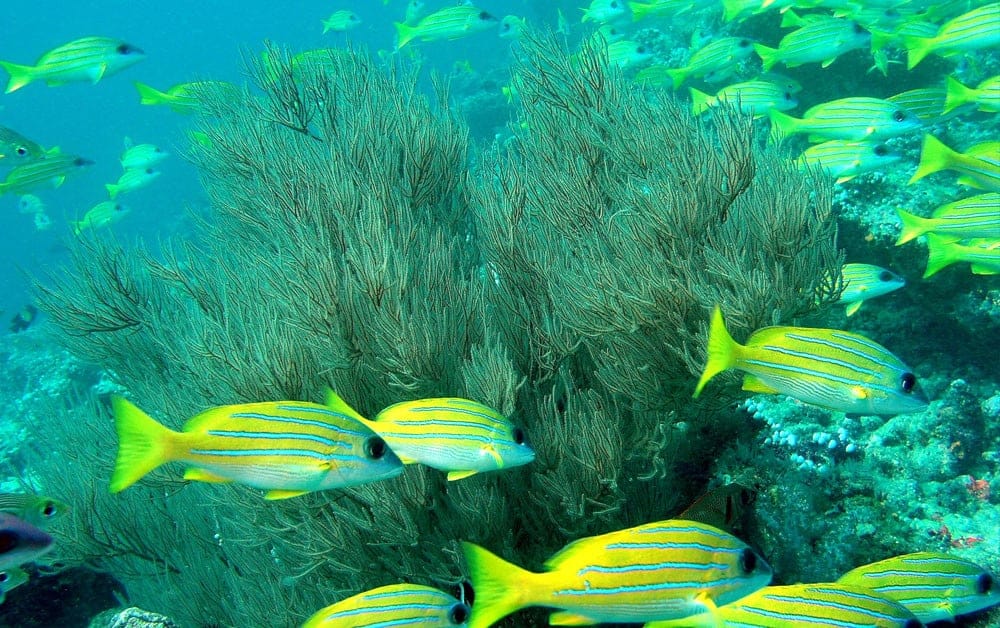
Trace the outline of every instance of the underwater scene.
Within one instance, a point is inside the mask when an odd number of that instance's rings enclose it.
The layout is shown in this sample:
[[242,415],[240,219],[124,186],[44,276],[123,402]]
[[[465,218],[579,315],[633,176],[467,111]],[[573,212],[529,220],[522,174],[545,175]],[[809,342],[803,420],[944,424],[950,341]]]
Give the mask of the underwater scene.
[[971,0],[392,0],[8,3],[0,52],[0,202],[5,234],[0,271],[0,627],[532,627],[536,626],[755,627],[1000,626],[1000,109],[1000,3]]

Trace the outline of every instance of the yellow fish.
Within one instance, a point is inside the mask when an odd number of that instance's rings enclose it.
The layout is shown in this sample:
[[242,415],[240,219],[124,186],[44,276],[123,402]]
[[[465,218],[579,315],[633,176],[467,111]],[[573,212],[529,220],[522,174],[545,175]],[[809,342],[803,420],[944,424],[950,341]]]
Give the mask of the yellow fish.
[[0,66],[11,76],[5,93],[11,93],[32,82],[41,80],[52,86],[73,82],[87,81],[95,83],[144,59],[144,54],[141,49],[120,40],[104,37],[84,37],[55,48],[41,56],[34,66],[21,65],[0,60]]

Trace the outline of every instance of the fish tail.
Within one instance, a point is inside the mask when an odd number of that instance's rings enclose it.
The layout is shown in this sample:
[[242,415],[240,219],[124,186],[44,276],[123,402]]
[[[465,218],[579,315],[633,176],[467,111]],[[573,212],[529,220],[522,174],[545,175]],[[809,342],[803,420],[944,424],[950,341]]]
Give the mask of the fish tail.
[[758,43],[753,44],[755,50],[762,60],[762,65],[764,72],[769,71],[778,60],[778,49],[768,47]]
[[676,91],[684,82],[688,76],[688,72],[683,68],[678,68],[674,69],[669,69],[666,71],[672,81],[673,87]]
[[946,94],[945,103],[942,114],[946,114],[952,110],[971,101],[970,96],[973,91],[951,76],[948,76],[946,82]]
[[639,21],[645,17],[652,7],[652,5],[635,2],[628,2],[628,5],[631,11],[633,17],[633,21]]
[[119,439],[119,447],[110,485],[110,493],[117,493],[132,485],[151,471],[170,459],[170,450],[175,434],[123,397],[112,395],[112,405],[115,424]]
[[723,19],[724,23],[730,22],[740,14],[744,7],[744,3],[739,0],[722,0],[723,11]]
[[135,81],[134,84],[140,96],[140,103],[144,105],[158,105],[167,102],[169,99],[167,94],[139,81]]
[[332,20],[326,20],[322,22],[323,26],[323,29],[322,34],[326,34],[332,27]]
[[30,83],[34,80],[34,67],[16,64],[10,62],[0,61],[0,65],[10,76],[10,78],[5,93],[11,93]]
[[930,134],[925,134],[917,170],[907,184],[912,184],[928,175],[948,168],[956,153],[942,142]]
[[394,22],[394,25],[397,31],[398,39],[396,48],[399,50],[415,37],[416,33],[416,29],[402,22]]
[[794,134],[797,129],[798,119],[772,108],[768,110],[768,115],[771,122],[771,126],[770,137],[772,141],[778,141],[783,138]]
[[707,359],[705,368],[696,387],[693,397],[697,398],[708,381],[718,374],[730,368],[735,364],[736,354],[740,345],[733,339],[726,328],[720,306],[717,305],[714,309],[708,335],[707,352]]
[[927,235],[928,255],[927,266],[923,275],[925,279],[935,274],[942,269],[956,262],[957,260],[952,249],[951,243],[931,233]]
[[116,198],[120,191],[118,186],[115,184],[104,184],[108,192],[110,200],[114,200]]
[[901,233],[895,244],[899,246],[923,234],[929,230],[927,223],[927,219],[911,214],[901,209],[896,209],[902,224]]
[[934,37],[904,36],[902,39],[902,44],[907,50],[907,69],[911,70],[917,65],[929,54],[933,51],[936,42]]
[[468,628],[487,628],[511,613],[529,604],[523,599],[528,590],[524,585],[525,581],[536,575],[508,562],[479,546],[469,542],[462,542],[463,552],[472,582],[475,598],[468,624]]
[[708,110],[710,107],[712,96],[695,88],[689,88],[692,101],[692,112],[697,116]]

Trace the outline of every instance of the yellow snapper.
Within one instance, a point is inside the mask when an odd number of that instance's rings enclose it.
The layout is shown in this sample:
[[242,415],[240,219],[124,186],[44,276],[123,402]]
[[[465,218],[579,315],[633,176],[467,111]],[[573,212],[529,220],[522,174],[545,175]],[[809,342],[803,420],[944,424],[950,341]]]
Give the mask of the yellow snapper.
[[[351,416],[382,437],[404,464],[418,463],[448,472],[448,480],[459,480],[478,473],[526,465],[534,460],[535,452],[527,442],[524,432],[496,410],[474,401],[458,398],[432,398],[398,403],[383,409],[371,422],[356,413]],[[327,390],[327,406],[342,407],[347,406],[334,392]]]
[[7,593],[28,581],[28,575],[24,570],[18,567],[10,567],[0,571],[0,605],[4,602]]
[[692,52],[686,65],[680,68],[670,69],[665,72],[670,76],[674,89],[679,88],[689,77],[703,77],[707,80],[719,80],[720,76],[727,76],[738,64],[752,55],[754,51],[752,40],[740,37],[723,37],[707,44],[698,50]]
[[331,31],[338,32],[345,32],[354,28],[360,25],[362,21],[356,14],[349,10],[339,10],[332,14],[330,17],[323,21],[323,34]]
[[828,18],[809,22],[800,28],[784,36],[776,49],[759,44],[754,44],[754,48],[763,61],[763,70],[768,71],[778,62],[791,67],[820,61],[823,68],[833,63],[837,57],[851,50],[865,47],[869,44],[870,34],[855,22],[836,18]]
[[125,170],[116,183],[112,184],[105,184],[110,199],[114,200],[121,194],[128,193],[147,186],[161,174],[161,172],[149,167],[144,168],[137,168]]
[[0,66],[10,74],[10,79],[5,93],[10,93],[32,82],[41,80],[52,86],[73,82],[86,81],[97,83],[102,78],[118,72],[144,59],[145,55],[142,50],[121,40],[104,37],[84,37],[55,48],[41,56],[34,66],[19,65],[14,63],[0,61]]
[[982,142],[970,147],[963,153],[955,151],[928,133],[924,138],[918,168],[908,183],[913,183],[930,174],[944,170],[953,170],[961,175],[958,179],[959,183],[980,189],[1000,192],[1000,142],[996,141]]
[[858,311],[864,301],[880,296],[899,289],[905,286],[905,280],[898,275],[886,269],[876,265],[861,263],[847,263],[842,266],[841,274],[843,285],[843,290],[837,303],[846,306],[846,315],[850,316]]
[[118,222],[131,212],[129,208],[113,200],[108,200],[97,204],[85,213],[81,220],[77,221],[71,221],[70,226],[73,234],[78,236],[85,231],[105,227]]
[[720,90],[713,96],[693,88],[689,88],[692,100],[692,109],[694,114],[698,115],[721,103],[725,103],[738,108],[744,113],[756,117],[765,116],[770,109],[782,111],[794,108],[798,103],[790,92],[778,85],[769,81],[759,80],[751,80],[730,85]]
[[956,108],[966,104],[975,104],[979,111],[996,113],[1000,111],[1000,74],[986,79],[981,82],[974,88],[967,87],[950,75],[946,80],[944,114]]
[[397,49],[400,49],[413,39],[418,39],[422,41],[456,40],[497,26],[498,20],[487,12],[470,5],[461,5],[442,9],[424,17],[416,24],[412,26],[401,22],[394,23],[398,34]]
[[624,18],[626,14],[626,4],[625,0],[592,0],[589,6],[582,10],[584,14],[581,19],[582,22],[592,21],[601,23],[612,22]]
[[219,81],[206,81],[185,83],[174,85],[164,92],[138,81],[134,84],[140,96],[140,102],[144,105],[166,105],[176,112],[186,114],[201,111],[203,99],[214,92],[224,95],[238,92],[238,88],[235,84]]
[[929,88],[919,88],[902,92],[886,99],[896,104],[916,115],[925,125],[935,124],[953,116],[957,112],[951,111],[947,116],[943,112],[946,100],[945,88],[931,87]]
[[785,137],[802,133],[810,134],[810,141],[817,139],[842,139],[847,140],[880,139],[906,134],[919,129],[924,125],[916,116],[899,105],[883,99],[864,97],[847,97],[818,104],[807,110],[801,119],[773,110],[769,111],[772,127],[772,137]]
[[57,153],[49,155],[45,158],[20,165],[10,171],[5,181],[0,182],[0,194],[8,193],[25,194],[44,187],[59,187],[64,183],[67,176],[95,163],[87,159],[73,155]]
[[51,536],[34,526],[9,513],[0,512],[0,572],[32,561],[42,556],[51,549],[53,541]]
[[350,597],[316,612],[303,624],[302,628],[371,628],[391,626],[395,628],[419,627],[432,628],[465,627],[470,613],[469,607],[452,596],[431,587],[411,584],[398,584],[376,588]]
[[550,625],[587,625],[605,622],[623,622],[632,623],[688,617],[736,600],[768,584],[772,574],[770,566],[742,541],[709,525],[680,519],[671,519],[578,540],[566,546],[545,563],[546,571],[542,573],[529,572],[472,543],[463,542],[463,550],[472,580],[475,598],[469,623],[470,628],[485,628],[509,614],[526,607],[543,606],[563,609],[549,617]]
[[812,628],[919,628],[923,625],[912,612],[898,602],[863,587],[832,583],[768,586],[716,610],[713,617],[708,614],[684,620],[645,623],[645,628],[667,628],[675,626],[692,626],[694,620],[704,620],[702,626],[738,626],[742,628],[790,628],[800,626]]
[[928,278],[949,265],[966,262],[970,264],[971,273],[981,275],[993,275],[1000,274],[1000,238],[980,238],[957,242],[951,239],[943,238],[932,233],[927,235],[928,256],[927,266],[922,278]]
[[883,143],[863,140],[857,141],[833,139],[807,148],[797,159],[800,169],[811,167],[820,167],[833,177],[838,185],[864,173],[883,169],[903,158],[900,154],[892,151]]
[[120,447],[109,489],[114,493],[122,491],[165,462],[178,461],[188,465],[184,479],[206,482],[235,482],[266,490],[266,499],[284,499],[315,491],[358,485],[393,477],[402,473],[402,463],[379,436],[354,418],[358,414],[345,404],[333,407],[298,401],[263,402],[221,406],[209,409],[189,419],[179,433],[166,428],[123,397],[112,396],[112,404]]
[[837,582],[867,588],[896,601],[906,607],[925,623],[937,621],[954,621],[955,616],[970,613],[1000,604],[1000,593],[995,578],[989,571],[966,559],[942,553],[920,552],[894,557],[859,567],[844,574]]
[[156,164],[168,157],[169,153],[152,144],[142,144],[134,145],[127,137],[125,140],[125,149],[120,158],[120,162],[123,170],[144,169]]
[[1000,2],[994,2],[977,8],[956,17],[942,25],[935,36],[929,37],[907,36],[902,38],[908,53],[907,69],[912,69],[929,54],[934,53],[947,55],[953,53],[992,48],[1000,46]]
[[63,502],[44,496],[27,493],[0,493],[0,512],[5,512],[13,515],[30,524],[41,528],[45,528],[54,521],[60,518],[69,512],[69,506]]
[[784,394],[810,404],[836,411],[863,414],[897,414],[923,411],[928,403],[918,390],[915,376],[910,369],[884,347],[858,334],[832,329],[775,326],[762,328],[752,334],[745,345],[738,344],[727,331],[720,308],[716,306],[709,330],[706,366],[693,395],[698,396],[708,381],[721,372],[734,368],[745,372],[743,390],[760,393]]
[[499,37],[507,39],[519,39],[527,28],[527,23],[524,18],[512,15],[506,15],[500,22],[500,28]]
[[607,51],[609,63],[623,69],[627,69],[644,62],[651,58],[652,54],[646,46],[638,42],[630,40],[620,40],[607,44]]
[[30,140],[14,130],[4,126],[0,126],[0,160],[8,160],[1,163],[5,165],[13,163],[18,164],[44,158],[46,154],[46,150],[36,143]]
[[925,233],[933,233],[946,242],[974,238],[991,238],[1000,239],[1000,192],[991,192],[958,200],[938,207],[929,218],[920,217],[897,208],[902,225],[901,233],[896,243],[897,247]]
[[628,6],[632,14],[632,19],[634,22],[649,18],[660,17],[673,17],[684,13],[694,8],[697,4],[695,0],[655,0],[652,2],[627,2]]

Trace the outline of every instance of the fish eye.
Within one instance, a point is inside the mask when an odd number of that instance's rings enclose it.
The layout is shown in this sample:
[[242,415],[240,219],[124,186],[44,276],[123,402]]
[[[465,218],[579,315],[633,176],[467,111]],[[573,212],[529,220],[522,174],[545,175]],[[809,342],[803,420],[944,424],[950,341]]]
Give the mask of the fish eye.
[[884,156],[888,155],[888,150],[886,146],[882,144],[874,146],[873,151],[876,156]]
[[613,1],[609,3],[609,7],[615,9],[613,8],[618,8],[619,5],[617,1],[613,0]]
[[454,625],[459,625],[465,623],[468,619],[470,612],[469,607],[463,603],[457,603],[450,608],[448,614],[448,621]]
[[6,583],[10,578],[10,574],[6,571],[2,571],[4,572],[0,572],[0,584]]
[[128,55],[137,52],[142,52],[139,49],[126,43],[124,43],[117,46],[116,50],[119,54],[124,55]]
[[47,517],[50,517],[56,514],[56,509],[55,505],[51,502],[46,502],[44,507],[42,510],[42,514]]
[[912,392],[916,383],[916,379],[914,374],[910,372],[905,372],[901,377],[900,383],[903,391],[908,393]]
[[987,594],[992,590],[994,582],[993,577],[988,573],[984,572],[977,577],[976,582],[976,592],[980,594]]
[[907,116],[904,111],[900,110],[896,110],[893,114],[893,120],[897,122],[901,122],[905,120]]
[[747,39],[741,39],[738,43],[738,47],[743,48],[750,46],[750,41]]
[[740,555],[739,566],[744,574],[752,574],[756,567],[757,559],[756,554],[749,548],[745,548]]
[[853,32],[856,34],[861,34],[867,31],[859,24],[854,22],[853,27]]
[[638,46],[636,49],[636,53],[640,54],[644,54],[646,52],[644,47],[642,46]]
[[523,431],[520,427],[514,427],[512,434],[513,439],[515,443],[520,445],[525,443],[525,435]]
[[19,156],[24,156],[28,154],[28,151],[26,147],[22,146],[18,146],[15,150],[16,154]]
[[494,18],[488,13],[489,12],[484,11],[482,11],[479,15],[479,19],[482,20],[490,20]]
[[886,282],[894,280],[894,275],[890,271],[884,270],[879,273],[878,278],[881,281]]
[[374,460],[378,460],[384,457],[387,451],[387,447],[385,441],[379,437],[371,437],[365,443],[365,452],[368,457]]
[[153,172],[154,172],[152,168],[147,168],[145,171],[146,174],[153,174]]

